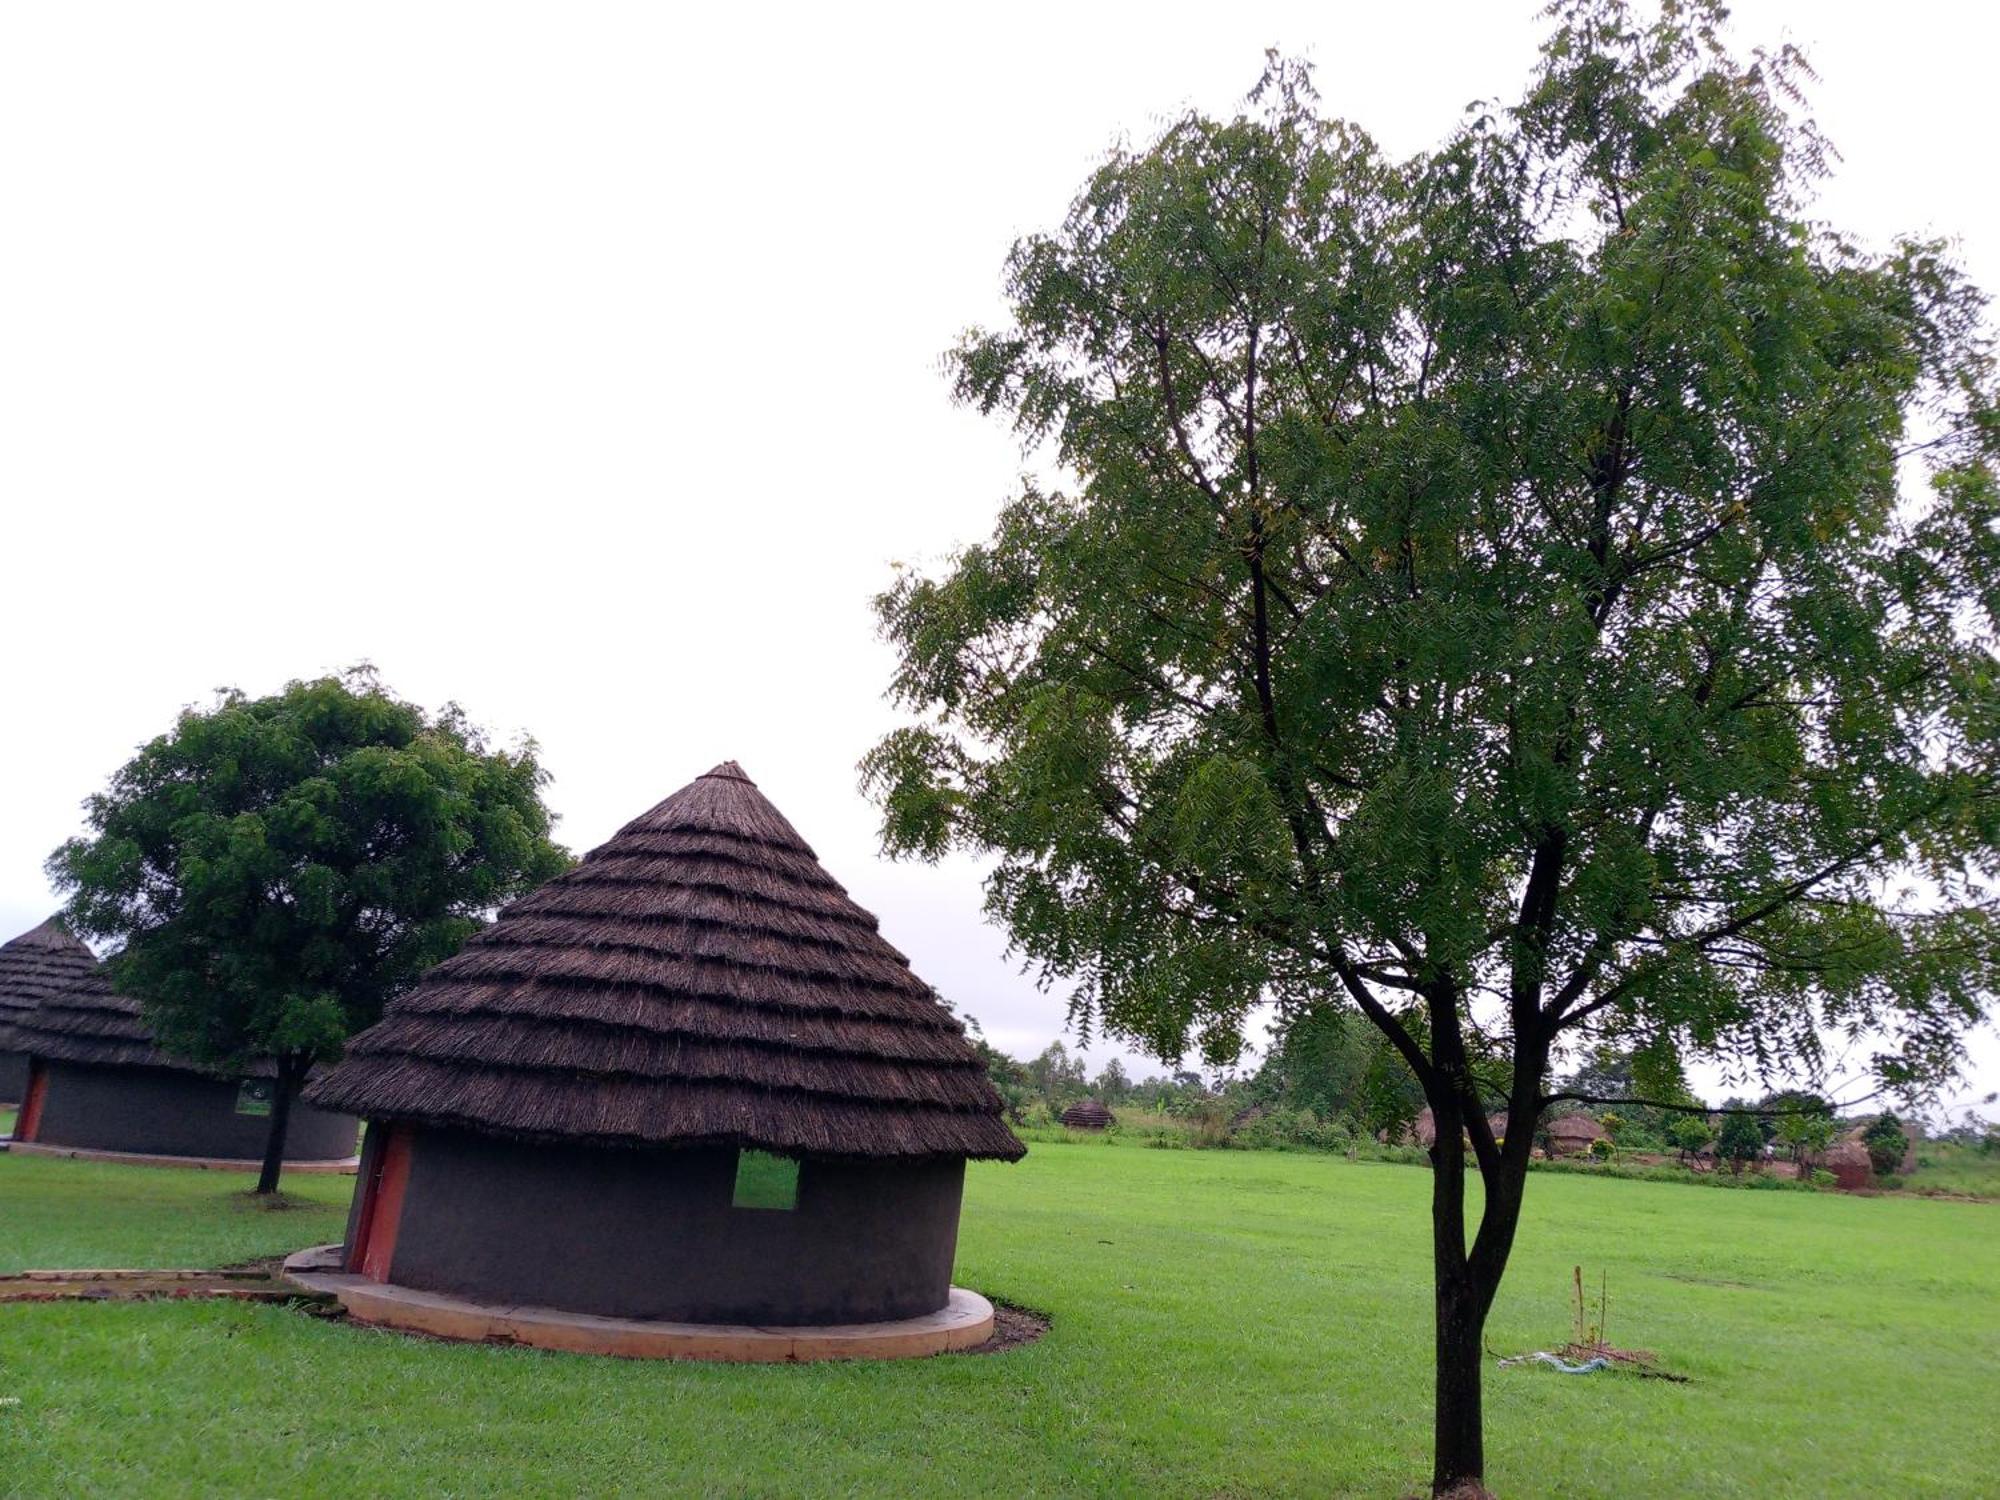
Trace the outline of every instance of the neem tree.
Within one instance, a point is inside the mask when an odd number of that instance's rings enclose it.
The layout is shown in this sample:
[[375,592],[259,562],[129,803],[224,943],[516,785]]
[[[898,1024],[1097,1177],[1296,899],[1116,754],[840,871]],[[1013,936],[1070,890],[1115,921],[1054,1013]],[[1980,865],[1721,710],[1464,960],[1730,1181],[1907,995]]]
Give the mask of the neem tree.
[[[1615,0],[1563,3],[1525,99],[1474,117],[1438,152],[1396,163],[1353,127],[1322,119],[1302,69],[1274,62],[1243,119],[1182,118],[1144,150],[1113,152],[1055,233],[1019,243],[1009,263],[1010,326],[969,335],[954,355],[958,395],[1051,447],[1070,484],[1026,489],[942,577],[905,576],[878,604],[901,661],[894,692],[925,721],[887,736],[863,763],[892,851],[935,857],[955,846],[997,852],[988,905],[1027,957],[1074,982],[1073,1017],[1156,1048],[1233,1054],[1252,1006],[1359,1009],[1399,1050],[1435,1114],[1435,1492],[1477,1491],[1483,1471],[1480,1336],[1513,1242],[1552,1058],[1617,1039],[1664,1088],[1684,1057],[1722,1058],[1749,1073],[1816,1075],[1827,1038],[1866,1039],[1885,1082],[1915,1088],[1950,1071],[1996,970],[1995,927],[1978,882],[1995,874],[2000,726],[1990,645],[2000,578],[2000,428],[1977,297],[1932,244],[1871,253],[1804,217],[1823,148],[1789,113],[1803,64],[1789,54],[1733,59],[1717,42],[1718,4],[1676,3],[1647,18]],[[1466,1223],[1467,1152],[1485,1184],[1478,1223]]]
[[69,841],[49,859],[50,876],[70,897],[65,916],[74,930],[121,944],[111,961],[118,986],[138,1000],[164,1049],[220,1070],[272,1058],[278,1068],[259,1193],[277,1190],[290,1104],[314,1063],[337,1057],[347,1036],[377,1020],[386,1001],[465,942],[488,910],[567,868],[568,855],[549,838],[552,819],[540,796],[547,778],[531,747],[495,751],[454,705],[434,716],[393,696],[364,668],[254,700],[227,690],[210,709],[183,711],[172,732],[149,743],[86,806],[92,836]]

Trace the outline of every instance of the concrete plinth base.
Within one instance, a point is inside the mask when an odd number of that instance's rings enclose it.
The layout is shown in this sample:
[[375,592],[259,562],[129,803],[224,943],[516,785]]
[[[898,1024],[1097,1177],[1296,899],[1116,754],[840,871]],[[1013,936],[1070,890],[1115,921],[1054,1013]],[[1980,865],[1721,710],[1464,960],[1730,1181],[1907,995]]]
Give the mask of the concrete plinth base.
[[734,1362],[799,1362],[819,1360],[907,1358],[968,1349],[985,1342],[994,1332],[993,1305],[975,1292],[953,1287],[946,1307],[933,1314],[889,1322],[813,1327],[764,1327],[686,1323],[598,1316],[545,1307],[485,1304],[379,1282],[338,1270],[340,1246],[328,1245],[297,1252],[283,1263],[286,1279],[307,1291],[335,1296],[355,1321],[463,1341],[512,1343],[566,1352],[633,1358],[680,1359]]
[[[162,1155],[77,1148],[38,1142],[13,1141],[7,1145],[11,1152],[26,1155],[38,1155],[123,1164],[183,1168],[187,1169],[255,1172],[261,1168],[261,1160]],[[359,1157],[314,1161],[285,1161],[283,1169],[287,1173],[355,1174]]]

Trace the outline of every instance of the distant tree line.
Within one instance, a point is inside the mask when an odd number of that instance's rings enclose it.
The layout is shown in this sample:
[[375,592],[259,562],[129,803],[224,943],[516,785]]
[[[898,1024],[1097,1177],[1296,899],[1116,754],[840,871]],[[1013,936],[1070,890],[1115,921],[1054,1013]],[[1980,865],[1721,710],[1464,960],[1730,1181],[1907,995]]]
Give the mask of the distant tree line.
[[[972,1021],[973,1038],[1012,1121],[1025,1125],[1049,1125],[1078,1100],[1094,1098],[1113,1108],[1191,1120],[1217,1140],[1255,1121],[1251,1136],[1275,1145],[1317,1145],[1354,1139],[1400,1142],[1412,1139],[1425,1096],[1408,1066],[1381,1034],[1339,1013],[1310,1013],[1278,1029],[1264,1057],[1249,1069],[1222,1068],[1203,1073],[1180,1068],[1137,1078],[1114,1056],[1093,1075],[1086,1058],[1058,1039],[1024,1062],[988,1044]],[[1587,1113],[1605,1130],[1598,1154],[1670,1156],[1691,1167],[1710,1161],[1737,1172],[1771,1159],[1789,1163],[1808,1174],[1842,1134],[1864,1120],[1838,1116],[1834,1102],[1807,1090],[1783,1089],[1709,1105],[1694,1094],[1674,1066],[1640,1049],[1605,1043],[1556,1080],[1561,1093],[1617,1102],[1613,1107],[1588,1107],[1574,1101],[1553,1111],[1542,1124],[1540,1145],[1547,1149],[1548,1125],[1568,1114]],[[1888,1112],[1867,1120],[1860,1139],[1878,1176],[1894,1175],[1908,1146],[1900,1117]],[[1510,1083],[1503,1069],[1484,1082],[1497,1100],[1506,1098]]]

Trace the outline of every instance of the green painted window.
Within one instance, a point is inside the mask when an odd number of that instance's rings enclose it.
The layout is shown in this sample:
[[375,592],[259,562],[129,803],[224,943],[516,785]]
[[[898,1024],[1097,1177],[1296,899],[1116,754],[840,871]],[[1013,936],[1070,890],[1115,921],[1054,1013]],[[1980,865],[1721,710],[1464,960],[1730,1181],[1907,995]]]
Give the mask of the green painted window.
[[760,1151],[744,1150],[738,1154],[733,1201],[733,1207],[747,1209],[789,1211],[796,1207],[800,1163],[794,1159]]
[[271,1114],[274,1091],[273,1081],[265,1079],[252,1078],[241,1080],[236,1100],[235,1112],[242,1115],[267,1116]]

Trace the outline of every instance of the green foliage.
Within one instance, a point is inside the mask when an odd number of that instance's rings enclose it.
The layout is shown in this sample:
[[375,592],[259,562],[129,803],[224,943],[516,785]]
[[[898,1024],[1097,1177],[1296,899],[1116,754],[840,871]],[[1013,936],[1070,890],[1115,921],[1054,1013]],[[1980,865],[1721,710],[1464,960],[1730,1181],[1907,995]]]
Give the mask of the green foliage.
[[[1420,1004],[1432,1019],[1428,1086],[1460,1085],[1466,997],[1485,987],[1508,1000],[1502,1042],[1533,1075],[1558,1034],[1629,1036],[1664,1052],[1814,1069],[1826,1035],[1882,1034],[1881,1075],[1914,1087],[1949,1072],[1996,969],[1994,925],[1974,878],[1995,870],[2000,703],[1987,646],[2000,596],[2000,429],[1976,293],[1929,242],[1872,254],[1807,220],[1802,204],[1827,156],[1787,111],[1803,72],[1788,52],[1739,63],[1713,43],[1714,6],[1676,4],[1651,21],[1612,0],[1562,6],[1538,76],[1517,108],[1478,115],[1438,151],[1398,162],[1353,126],[1323,118],[1302,69],[1276,63],[1239,118],[1181,117],[1143,148],[1113,151],[1056,231],[1021,241],[1007,266],[1008,323],[969,336],[952,357],[958,395],[1048,449],[1068,482],[1029,488],[939,577],[908,572],[878,601],[901,700],[924,720],[881,741],[864,763],[891,849],[931,858],[955,846],[997,854],[988,901],[1029,959],[1072,981],[1076,1014],[1159,1051],[1233,1058],[1251,1004],[1360,1005],[1381,1025]],[[1897,468],[1921,436],[1928,491],[1906,497]],[[1921,874],[1941,899],[1904,905],[1884,877]]]
[[1802,1095],[1789,1102],[1789,1111],[1774,1118],[1773,1141],[1803,1172],[1833,1143],[1837,1130],[1831,1108],[1825,1101],[1809,1095]]
[[1128,1076],[1122,1062],[1114,1057],[1108,1061],[1097,1077],[1090,1085],[1090,1093],[1108,1105],[1114,1107],[1132,1095],[1135,1085]]
[[1323,1119],[1347,1119],[1353,1132],[1393,1139],[1406,1133],[1423,1107],[1422,1088],[1404,1060],[1380,1031],[1344,1008],[1327,1007],[1301,1012],[1280,1030],[1276,1044],[1246,1091],[1251,1099],[1317,1115]]
[[1068,1105],[1084,1097],[1087,1090],[1087,1068],[1082,1056],[1072,1056],[1061,1041],[1052,1041],[1042,1053],[1023,1066],[1028,1088],[1046,1104],[1052,1113],[1058,1114]]
[[1571,1158],[1533,1162],[1530,1169],[1536,1172],[1574,1173],[1625,1180],[1765,1191],[1813,1191],[1832,1185],[1831,1173],[1821,1173],[1806,1181],[1761,1172],[1711,1172],[1675,1165],[1632,1165],[1594,1156],[1588,1164]]
[[[1913,1093],[1948,1077],[2000,976],[2000,924],[1986,890],[2000,871],[2000,401],[1977,293],[1933,242],[1869,251],[1807,217],[1828,152],[1794,111],[1808,72],[1789,49],[1738,60],[1721,45],[1719,1],[1560,0],[1537,74],[1514,107],[1479,110],[1439,149],[1402,161],[1320,109],[1305,69],[1275,60],[1237,117],[1181,116],[1143,147],[1113,150],[1057,228],[1014,247],[1003,326],[970,333],[951,358],[958,397],[1007,422],[1061,480],[1030,484],[942,574],[904,573],[876,603],[911,724],[882,739],[862,765],[892,852],[992,856],[987,905],[1029,961],[1070,982],[1072,1017],[1168,1056],[1233,1061],[1260,998],[1291,1015],[1352,1006],[1390,1037],[1434,1106],[1464,1118],[1487,1187],[1476,1255],[1438,1236],[1440,1289],[1498,1283],[1552,1057],[1606,1040],[1644,1052],[1647,1077],[1678,1076],[1680,1058],[1814,1077],[1829,1039],[1876,1039],[1880,1080]],[[1439,1144],[1440,1223],[1458,1222],[1465,1157],[1453,1131]],[[1497,1148],[1482,1076],[1507,1080],[1514,1151]]]
[[1753,1115],[1729,1114],[1724,1116],[1716,1141],[1716,1153],[1719,1159],[1730,1163],[1733,1170],[1740,1173],[1744,1164],[1761,1161],[1766,1143],[1758,1121]]
[[462,944],[490,910],[567,867],[540,792],[547,779],[532,746],[495,750],[454,705],[434,716],[393,696],[364,668],[343,675],[289,684],[280,694],[257,699],[226,690],[209,709],[185,709],[170,732],[146,744],[86,806],[90,835],[67,843],[49,859],[50,878],[70,894],[65,916],[75,930],[118,943],[112,965],[119,985],[139,1000],[164,1047],[206,1064],[238,1069],[254,1058],[277,1057],[294,1082],[311,1062],[337,1057],[345,1038],[378,1018],[386,1001]]
[[1355,1144],[1355,1137],[1351,1128],[1339,1118],[1326,1119],[1310,1110],[1281,1107],[1269,1110],[1235,1129],[1230,1136],[1230,1145],[1251,1149],[1308,1150],[1346,1152]]
[[1902,1160],[1910,1147],[1901,1122],[1893,1112],[1885,1112],[1870,1123],[1862,1133],[1862,1143],[1878,1176],[1887,1177],[1900,1171]]
[[1918,1148],[1916,1170],[1908,1181],[1909,1190],[1919,1194],[2000,1199],[2000,1151],[1986,1145],[1987,1137],[1982,1134],[1972,1140],[1924,1141]]
[[1715,1139],[1715,1132],[1706,1119],[1699,1115],[1680,1115],[1671,1128],[1671,1139],[1683,1162],[1691,1161],[1707,1151]]

